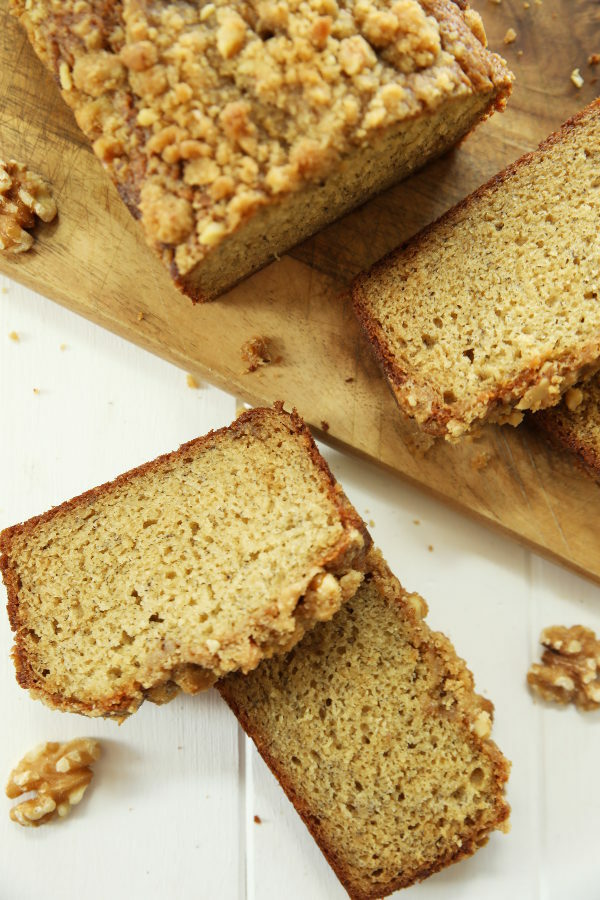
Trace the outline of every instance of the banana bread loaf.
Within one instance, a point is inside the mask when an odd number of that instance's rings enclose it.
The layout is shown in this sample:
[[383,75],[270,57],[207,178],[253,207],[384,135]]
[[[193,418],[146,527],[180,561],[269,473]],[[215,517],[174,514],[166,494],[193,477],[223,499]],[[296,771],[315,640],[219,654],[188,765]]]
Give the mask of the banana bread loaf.
[[179,286],[194,299],[209,299],[324,225],[453,145],[482,118],[505,103],[513,79],[501,58],[487,51],[481,19],[461,0],[351,0],[347,3],[264,0],[229,0],[138,3],[119,0],[10,0],[11,9],[24,25],[36,51],[58,79],[64,97],[144,232]]
[[510,766],[490,738],[492,704],[475,693],[471,674],[444,635],[432,632],[422,619],[427,606],[418,595],[405,593],[377,551],[370,550],[367,575],[356,595],[329,622],[317,625],[288,655],[263,663],[248,676],[231,675],[217,686],[293,803],[350,896],[356,900],[383,897],[477,851],[496,827],[505,830],[510,809],[503,796]]
[[379,358],[401,409],[430,433],[455,439],[484,421],[519,424],[526,409],[533,411],[559,403],[562,393],[599,369],[600,349],[600,101],[595,101],[542,143],[536,152],[526,155],[354,282],[355,308]]
[[135,711],[145,697],[163,703],[180,688],[191,693],[209,686],[217,678],[237,668],[245,672],[273,653],[286,651],[317,621],[329,618],[359,586],[368,536],[360,519],[343,495],[300,419],[277,408],[248,411],[228,428],[211,433],[48,512],[0,533],[0,567],[8,592],[8,613],[16,636],[14,656],[19,683],[52,707],[86,714],[121,717]]

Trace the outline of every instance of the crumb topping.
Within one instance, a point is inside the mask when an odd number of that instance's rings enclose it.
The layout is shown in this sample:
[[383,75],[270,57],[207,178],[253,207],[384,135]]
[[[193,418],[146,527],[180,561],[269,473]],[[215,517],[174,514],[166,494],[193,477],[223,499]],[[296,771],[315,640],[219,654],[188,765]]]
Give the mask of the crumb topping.
[[55,66],[64,95],[97,153],[116,179],[128,203],[139,212],[147,237],[183,276],[260,207],[327,175],[352,148],[367,145],[375,133],[435,108],[446,98],[462,95],[494,80],[490,64],[476,54],[486,39],[477,13],[462,13],[464,29],[453,23],[444,29],[429,11],[438,8],[427,0],[289,0],[217,0],[213,2],[116,0],[102,5],[110,10],[101,17],[93,0],[12,0],[40,53]]

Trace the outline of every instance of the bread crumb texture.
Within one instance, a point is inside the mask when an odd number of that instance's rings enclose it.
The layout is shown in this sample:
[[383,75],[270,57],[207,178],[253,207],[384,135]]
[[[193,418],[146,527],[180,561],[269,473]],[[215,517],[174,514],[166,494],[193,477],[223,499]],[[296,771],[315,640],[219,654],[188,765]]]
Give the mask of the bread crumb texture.
[[255,371],[259,368],[271,362],[271,352],[269,348],[269,340],[261,336],[254,336],[242,344],[240,352],[241,358],[248,366],[245,373],[251,373]]
[[479,15],[450,0],[348,0],[294,0],[290,2],[226,0],[137,3],[132,0],[110,0],[101,4],[85,0],[11,0],[11,10],[21,19],[38,54],[58,76],[64,98],[73,107],[77,121],[117,183],[125,200],[139,215],[148,240],[182,277],[259,209],[333,173],[341,158],[399,123],[436,110],[442,103],[478,93],[507,93],[512,79],[499,58],[485,50],[485,36]]
[[545,700],[563,704],[573,703],[581,711],[588,711],[600,708],[600,642],[593,631],[577,624],[569,628],[562,626],[552,626],[543,630],[540,636],[540,642],[544,648],[541,664],[533,663],[526,677],[532,691]]
[[495,827],[505,829],[510,810],[502,794],[510,766],[490,739],[492,704],[474,693],[472,676],[445,636],[431,632],[422,619],[428,608],[419,595],[405,593],[376,551],[370,551],[367,576],[356,596],[329,622],[316,627],[286,658],[272,659],[246,677],[230,676],[218,686],[299,812],[352,898],[379,898],[422,879],[445,866],[477,851]]
[[263,658],[289,649],[315,622],[329,618],[359,586],[365,546],[369,538],[360,519],[337,486],[301,420],[279,408],[251,410],[226,429],[212,433],[30,521],[0,534],[0,566],[8,590],[10,624],[16,632],[14,655],[19,683],[51,706],[88,714],[120,717],[134,711],[145,697],[160,703],[171,699],[179,688],[194,694],[231,670],[250,671]]
[[354,283],[355,308],[384,367],[400,406],[428,432],[455,439],[483,421],[519,424],[525,411],[557,405],[563,393],[598,370],[600,351],[600,233],[597,226],[600,215],[600,101],[595,101],[531,154],[520,160]]

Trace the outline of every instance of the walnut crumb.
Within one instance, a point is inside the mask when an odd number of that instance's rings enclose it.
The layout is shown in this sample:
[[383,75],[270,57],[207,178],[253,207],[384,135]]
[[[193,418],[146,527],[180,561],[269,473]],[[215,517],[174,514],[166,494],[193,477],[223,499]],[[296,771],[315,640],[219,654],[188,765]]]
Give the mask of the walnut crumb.
[[15,342],[19,342],[20,338],[19,339],[19,334],[15,331],[11,331],[8,336],[10,340],[14,341]]
[[544,647],[541,664],[534,663],[528,672],[527,681],[531,689],[545,700],[557,702],[563,704],[573,703],[581,710],[588,711],[600,708],[600,642],[593,631],[577,624],[569,628],[562,626],[552,626],[543,630],[540,637],[540,642]]
[[38,388],[33,388],[33,391],[34,395],[39,395],[40,391],[40,389]]
[[46,742],[28,752],[10,774],[6,790],[6,796],[12,799],[34,791],[35,796],[16,805],[10,810],[10,819],[24,826],[37,827],[48,822],[56,816],[63,817],[69,813],[72,807],[80,802],[93,776],[90,765],[100,757],[100,744],[91,739],[76,739],[66,743]]
[[193,389],[199,389],[199,383],[195,377],[189,372],[186,376],[186,381],[188,388]]
[[503,41],[506,45],[513,43],[517,38],[517,33],[513,28],[509,28],[506,32]]
[[593,66],[597,66],[600,62],[600,53],[594,53],[589,55],[588,60],[588,65]]
[[567,407],[570,411],[576,410],[581,404],[584,398],[583,391],[577,387],[573,387],[566,392],[564,400]]
[[260,336],[255,336],[243,344],[241,348],[241,357],[243,361],[248,363],[247,374],[255,371],[260,367],[271,363],[271,356],[268,344],[268,339]]
[[262,820],[259,816],[255,814],[253,818],[254,823],[257,824],[262,824]]
[[32,247],[34,240],[30,232],[36,222],[36,217],[45,222],[51,222],[56,215],[57,210],[48,185],[42,178],[17,161],[0,159],[0,251],[16,254],[27,251]]
[[137,316],[137,321],[141,322],[145,320],[145,316],[144,312],[140,311]]
[[580,72],[579,68],[575,68],[571,73],[570,78],[575,87],[579,89],[584,85],[584,80]]

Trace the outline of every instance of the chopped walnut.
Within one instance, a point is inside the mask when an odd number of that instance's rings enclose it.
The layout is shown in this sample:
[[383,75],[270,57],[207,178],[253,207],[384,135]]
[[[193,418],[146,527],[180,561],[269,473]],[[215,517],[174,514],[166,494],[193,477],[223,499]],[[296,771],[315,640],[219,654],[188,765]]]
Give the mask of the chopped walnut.
[[509,28],[506,32],[503,41],[506,44],[510,44],[514,42],[517,38],[517,33],[513,28]]
[[241,348],[241,357],[243,361],[248,363],[247,373],[256,371],[260,367],[270,363],[271,361],[271,355],[268,346],[268,340],[260,336],[256,336],[243,344]]
[[48,185],[41,177],[14,160],[5,161],[0,158],[0,251],[19,253],[30,249],[34,241],[33,236],[28,232],[35,226],[36,216],[45,222],[50,222],[56,215],[57,209]]
[[573,703],[581,710],[592,710],[600,708],[600,642],[593,631],[578,625],[570,628],[559,626],[548,627],[541,634],[540,641],[545,648],[541,664],[533,664],[528,672],[527,681],[532,690],[544,699],[564,704]]
[[100,756],[100,744],[93,739],[76,739],[66,743],[48,742],[40,745],[25,755],[10,775],[5,793],[11,800],[29,792],[35,792],[35,796],[16,805],[10,810],[10,818],[21,825],[36,827],[46,823],[56,816],[65,817],[73,806],[79,803],[93,776],[90,766]]

